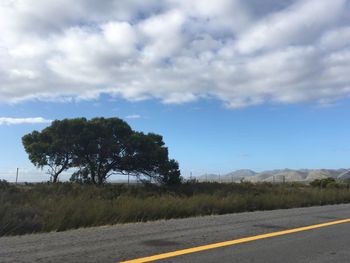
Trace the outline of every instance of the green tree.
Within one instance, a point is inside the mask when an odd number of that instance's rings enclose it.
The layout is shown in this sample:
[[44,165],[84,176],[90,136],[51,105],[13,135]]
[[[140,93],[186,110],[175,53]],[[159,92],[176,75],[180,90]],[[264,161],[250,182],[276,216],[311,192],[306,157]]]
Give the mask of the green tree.
[[77,143],[75,146],[75,157],[74,162],[75,166],[80,168],[77,172],[73,174],[72,180],[81,180],[85,182],[90,181],[95,184],[101,184],[105,182],[108,177],[114,173],[127,173],[124,164],[126,158],[130,157],[128,145],[133,132],[129,125],[123,120],[116,118],[111,118],[107,119],[103,118],[95,118],[85,123],[85,124],[77,136]]
[[168,149],[165,145],[162,136],[153,133],[145,134],[141,132],[137,132],[133,134],[131,146],[132,152],[132,158],[128,161],[130,161],[127,166],[130,173],[137,176],[138,178],[145,177],[149,180],[153,180],[161,184],[172,184],[181,183],[182,178],[181,177],[178,164],[175,160],[169,160],[168,155]]
[[76,134],[78,133],[86,119],[82,118],[83,119],[76,119],[57,121],[53,121],[51,125],[40,132],[35,131],[22,137],[22,142],[31,162],[38,168],[48,167],[47,173],[50,174],[52,182],[57,182],[59,175],[64,171],[72,167],[74,155],[74,146],[76,138]]
[[23,142],[25,149],[29,155],[29,159],[38,167],[42,168],[47,165],[54,182],[56,182],[59,175],[62,171],[72,168],[76,170],[72,175],[71,180],[84,183],[102,184],[113,174],[126,174],[140,178],[147,178],[162,184],[174,184],[182,182],[179,169],[177,162],[168,158],[168,150],[163,141],[162,136],[153,133],[145,134],[141,132],[134,132],[126,122],[118,118],[95,118],[90,120],[82,119],[67,119],[60,121],[55,121],[48,127],[41,132],[35,131],[23,137]]
[[160,166],[161,171],[160,171],[158,179],[161,184],[168,185],[177,185],[182,183],[182,179],[180,171],[178,162],[173,159],[172,159],[163,163],[161,167]]

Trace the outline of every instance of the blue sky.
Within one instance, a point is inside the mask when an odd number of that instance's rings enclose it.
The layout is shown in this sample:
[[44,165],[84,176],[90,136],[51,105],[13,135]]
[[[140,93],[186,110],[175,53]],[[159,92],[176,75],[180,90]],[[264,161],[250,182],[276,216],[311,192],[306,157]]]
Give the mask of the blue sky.
[[258,171],[276,168],[331,168],[348,167],[349,143],[349,122],[345,114],[349,112],[350,88],[350,0],[215,0],[132,0],[74,0],[2,0],[0,5],[0,134],[2,139],[0,147],[0,177],[12,178],[16,167],[21,167],[22,178],[43,178],[28,162],[20,141],[21,136],[35,129],[41,129],[55,119],[75,117],[108,117],[115,116],[126,119],[135,130],[160,133],[169,147],[171,157],[177,159],[185,176],[207,173],[223,173],[242,168],[250,168]]

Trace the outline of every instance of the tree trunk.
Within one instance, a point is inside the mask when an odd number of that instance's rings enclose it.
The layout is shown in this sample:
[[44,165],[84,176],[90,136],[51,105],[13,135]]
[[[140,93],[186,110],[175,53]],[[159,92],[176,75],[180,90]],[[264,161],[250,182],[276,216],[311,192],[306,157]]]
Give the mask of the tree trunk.
[[106,181],[107,177],[108,174],[110,170],[102,169],[100,169],[98,174],[97,175],[98,180],[98,184],[101,185]]
[[53,183],[57,183],[58,179],[58,177],[59,173],[55,173],[57,174],[52,175],[52,181]]
[[102,185],[103,183],[103,177],[102,176],[98,176],[98,185]]
[[92,170],[91,173],[91,179],[93,184],[96,184],[96,181],[95,174]]
[[[52,175],[52,182],[55,183],[58,181],[58,177],[62,172],[68,168],[69,160],[69,156],[67,155],[64,163],[61,168],[57,171],[52,167],[54,166],[51,166],[52,170],[51,177]],[[57,172],[54,172],[55,171]]]
[[98,180],[98,184],[101,185],[103,184],[106,177],[106,173],[105,173],[101,171],[99,171],[99,173],[97,175]]

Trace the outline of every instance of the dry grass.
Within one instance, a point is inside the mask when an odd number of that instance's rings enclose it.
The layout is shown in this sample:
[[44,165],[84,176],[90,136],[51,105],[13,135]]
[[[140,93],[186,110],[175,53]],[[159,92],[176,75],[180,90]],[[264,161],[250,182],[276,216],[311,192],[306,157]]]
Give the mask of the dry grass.
[[296,184],[275,185],[266,183],[258,184],[245,183],[237,184],[197,183],[188,183],[175,188],[160,188],[153,186],[142,186],[108,185],[100,187],[67,183],[54,185],[44,184],[17,186],[11,186],[0,182],[0,236],[52,231],[60,231],[82,227],[122,223],[205,215],[230,213],[247,211],[264,210],[342,203],[350,202],[350,192],[348,184],[333,184],[325,188]]

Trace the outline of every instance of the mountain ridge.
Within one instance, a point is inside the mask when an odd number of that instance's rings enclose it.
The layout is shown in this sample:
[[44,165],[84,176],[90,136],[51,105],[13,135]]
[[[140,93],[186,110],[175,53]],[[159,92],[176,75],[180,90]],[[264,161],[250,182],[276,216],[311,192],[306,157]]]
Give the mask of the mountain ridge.
[[230,172],[226,174],[204,174],[195,178],[200,182],[210,181],[211,182],[238,182],[242,181],[257,182],[310,182],[317,179],[322,179],[330,177],[335,179],[344,180],[350,178],[350,169],[346,168],[334,169],[290,169],[286,168],[284,169],[280,169],[268,170],[261,172],[256,172],[250,169],[242,169]]

